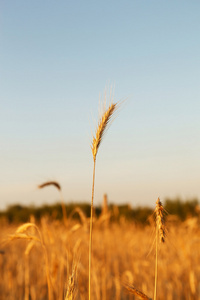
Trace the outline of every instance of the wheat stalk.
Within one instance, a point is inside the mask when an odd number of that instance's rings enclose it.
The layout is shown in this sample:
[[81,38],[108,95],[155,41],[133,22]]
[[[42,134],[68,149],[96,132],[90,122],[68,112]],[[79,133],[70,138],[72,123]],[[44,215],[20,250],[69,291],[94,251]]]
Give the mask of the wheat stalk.
[[64,204],[64,200],[62,192],[61,185],[56,181],[48,181],[39,185],[38,186],[39,189],[41,189],[48,186],[53,186],[57,188],[60,194],[61,204],[63,216],[64,224],[67,225],[67,218],[66,209]]
[[30,276],[29,271],[30,273],[29,260],[29,254],[33,247],[34,247],[35,243],[35,241],[33,240],[29,242],[26,248],[25,253],[25,272],[24,276],[25,286],[25,292],[24,290],[25,295],[24,300],[29,300],[30,288]]
[[158,233],[159,235],[160,240],[163,244],[165,241],[165,226],[164,213],[163,215],[164,210],[163,206],[159,198],[158,198],[156,202],[156,207],[154,213],[155,211],[156,219],[156,251],[155,268],[155,278],[154,295],[154,300],[156,300],[157,288],[158,267]]
[[[90,228],[89,247],[89,300],[91,299],[91,264],[92,244],[92,234],[93,214],[93,209],[94,191],[95,175],[96,159],[97,153],[103,137],[110,121],[112,117],[118,106],[118,103],[111,103],[107,109],[106,111],[105,107],[102,115],[99,120],[97,128],[94,136],[93,137],[91,148],[92,151],[94,164],[93,165],[93,173],[92,194],[91,205],[90,224]],[[105,102],[106,104],[106,100],[105,98]]]
[[[43,237],[39,229],[35,224],[31,223],[25,223],[20,226],[17,229],[15,233],[15,234],[9,236],[9,240],[22,239],[33,241],[36,241],[40,243],[43,249],[45,261],[46,273],[48,289],[48,300],[52,300],[53,291],[53,287],[51,279],[50,272],[49,261],[46,247],[44,241]],[[39,239],[37,236],[31,235],[28,234],[27,230],[31,228],[35,228],[36,229],[39,236]],[[26,254],[27,250],[27,248],[25,252]]]

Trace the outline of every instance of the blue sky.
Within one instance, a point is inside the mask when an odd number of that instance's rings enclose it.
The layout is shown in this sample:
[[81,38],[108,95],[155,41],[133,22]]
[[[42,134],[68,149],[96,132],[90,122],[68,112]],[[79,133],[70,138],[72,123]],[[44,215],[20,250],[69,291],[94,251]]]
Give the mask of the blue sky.
[[53,187],[37,191],[37,185],[47,180],[55,180],[61,183],[65,201],[91,201],[92,172],[93,162],[90,146],[92,135],[98,119],[99,97],[103,98],[105,87],[114,86],[115,102],[127,98],[110,127],[100,147],[97,160],[95,196],[95,204],[100,204],[105,192],[110,202],[153,206],[158,196],[163,200],[167,197],[200,198],[199,178],[200,162],[199,156],[200,150],[200,38],[199,1],[51,1],[1,1],[0,8],[0,135],[1,139],[0,154],[0,210],[14,203],[41,205],[45,203],[55,203],[60,197]]

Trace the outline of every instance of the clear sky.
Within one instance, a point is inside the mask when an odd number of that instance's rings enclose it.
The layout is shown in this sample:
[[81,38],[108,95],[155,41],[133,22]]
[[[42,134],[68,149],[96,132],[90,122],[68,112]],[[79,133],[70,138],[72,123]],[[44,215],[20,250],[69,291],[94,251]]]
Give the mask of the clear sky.
[[96,172],[95,204],[101,203],[104,193],[108,193],[108,201],[118,203],[129,203],[134,206],[153,205],[159,195],[162,201],[167,197],[173,198],[179,196],[183,199],[195,197],[200,198],[200,32],[200,1],[148,1],[142,0],[96,1],[10,0],[1,2],[0,7],[0,210],[14,203],[39,205],[56,202],[59,198],[58,192],[52,187],[41,190],[37,190],[37,185],[47,180],[56,180],[62,185],[65,202],[90,201],[91,194],[93,159],[90,147],[92,136],[98,117],[99,94],[103,95],[106,86],[115,86],[115,101],[127,98],[107,132],[98,152]]

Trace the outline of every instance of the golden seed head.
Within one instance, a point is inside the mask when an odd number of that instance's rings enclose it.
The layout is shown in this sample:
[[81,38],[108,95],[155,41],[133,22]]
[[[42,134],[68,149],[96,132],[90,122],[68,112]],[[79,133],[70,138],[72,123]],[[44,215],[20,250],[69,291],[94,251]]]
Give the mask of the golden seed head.
[[142,292],[137,289],[132,285],[127,283],[124,283],[124,286],[129,293],[135,295],[137,298],[145,300],[153,300],[150,298]]
[[38,185],[39,190],[40,189],[43,188],[47,186],[53,185],[54,186],[59,190],[61,190],[61,187],[59,183],[55,181],[49,181],[47,182],[46,182],[42,184]]
[[98,123],[98,127],[97,127],[95,136],[93,136],[92,146],[91,147],[94,161],[96,160],[96,156],[98,151],[98,149],[102,140],[104,134],[106,130],[108,124],[114,112],[116,111],[117,107],[117,103],[112,103],[108,108],[103,114]]
[[165,224],[164,215],[163,213],[164,209],[161,202],[159,198],[158,198],[156,202],[155,215],[156,213],[156,223],[159,233],[161,242],[165,242]]

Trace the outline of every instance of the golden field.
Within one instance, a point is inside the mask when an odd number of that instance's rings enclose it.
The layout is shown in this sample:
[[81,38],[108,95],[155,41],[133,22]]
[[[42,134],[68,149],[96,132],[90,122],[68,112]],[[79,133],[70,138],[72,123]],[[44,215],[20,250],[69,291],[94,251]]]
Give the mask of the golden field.
[[[65,223],[44,217],[37,223],[32,217],[28,225],[10,225],[6,222],[1,224],[0,239],[0,300],[15,300],[39,300],[88,299],[88,263],[89,241],[89,220],[82,214],[81,222],[67,219]],[[109,215],[105,214],[98,219],[94,219],[92,248],[91,293],[91,298],[95,300],[109,300],[142,299],[139,295],[137,296],[126,288],[126,283],[137,289],[153,300],[155,273],[155,223],[153,217],[149,226],[140,226],[121,217],[120,222],[109,222]],[[172,220],[169,216],[166,226],[166,238],[164,243],[159,243],[158,250],[158,268],[157,299],[164,300],[200,300],[200,226],[198,218],[192,218],[182,222]]]
[[[156,202],[156,209],[149,219],[149,225],[144,226],[129,220],[123,215],[119,218],[119,211],[114,208],[110,211],[107,205],[107,196],[104,197],[104,204],[99,218],[95,217],[94,200],[96,157],[107,127],[121,103],[111,103],[106,110],[106,92],[105,101],[99,121],[92,139],[91,147],[93,158],[93,173],[90,218],[86,217],[85,213],[78,207],[74,211],[79,217],[80,221],[74,221],[71,214],[68,218],[60,184],[54,181],[48,181],[39,185],[38,189],[53,185],[59,191],[63,220],[56,220],[56,216],[52,217],[43,217],[38,221],[32,216],[29,222],[13,227],[5,219],[1,226],[0,243],[0,267],[1,271],[0,290],[1,299],[11,300],[15,299],[24,300],[108,300],[113,299],[117,300],[136,299],[151,300],[189,300],[200,299],[200,226],[198,217],[189,219],[182,223],[177,220],[168,220],[167,227],[165,220],[165,210],[159,198]],[[113,98],[111,89],[110,97]],[[111,215],[115,221],[111,220]]]

